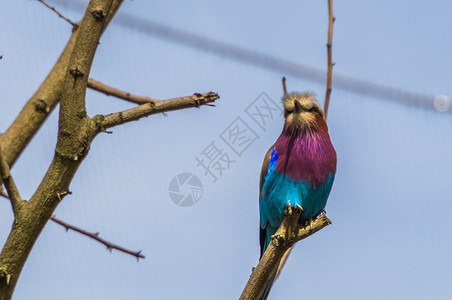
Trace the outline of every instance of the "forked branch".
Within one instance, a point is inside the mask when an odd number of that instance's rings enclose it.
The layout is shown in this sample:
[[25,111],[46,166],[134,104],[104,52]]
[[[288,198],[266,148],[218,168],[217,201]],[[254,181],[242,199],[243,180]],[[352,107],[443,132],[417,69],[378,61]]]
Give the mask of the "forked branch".
[[15,183],[10,173],[10,170],[2,151],[1,146],[0,147],[0,172],[1,180],[4,185],[10,200],[15,217],[21,208],[22,202],[19,192]]

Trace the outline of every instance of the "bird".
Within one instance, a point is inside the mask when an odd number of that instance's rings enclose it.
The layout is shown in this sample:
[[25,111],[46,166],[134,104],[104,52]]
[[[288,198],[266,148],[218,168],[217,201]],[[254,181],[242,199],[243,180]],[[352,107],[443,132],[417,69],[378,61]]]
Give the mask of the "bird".
[[[282,99],[285,121],[282,132],[276,141],[270,148],[265,155],[260,176],[259,200],[260,220],[260,251],[261,258],[285,216],[285,210],[290,206],[296,207],[298,205],[302,207],[302,213],[299,220],[299,225],[320,215],[324,210],[332,187],[336,172],[337,160],[336,152],[329,135],[327,126],[322,109],[313,92],[292,92],[284,95]],[[267,285],[260,299],[263,300],[267,298],[278,270],[276,270]],[[278,268],[279,270],[284,263],[284,258]]]

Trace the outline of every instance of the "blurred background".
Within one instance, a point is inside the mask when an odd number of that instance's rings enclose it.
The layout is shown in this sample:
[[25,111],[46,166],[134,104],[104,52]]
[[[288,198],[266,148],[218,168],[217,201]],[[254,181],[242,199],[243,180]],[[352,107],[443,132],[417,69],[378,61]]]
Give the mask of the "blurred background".
[[[328,18],[327,1],[310,0],[266,3],[261,1],[185,1],[152,3],[142,0],[126,1],[101,40],[91,73],[91,78],[134,94],[164,99],[215,90],[221,97],[214,107],[203,107],[153,116],[113,129],[113,134],[98,135],[71,186],[73,195],[65,198],[54,214],[60,218],[133,250],[142,250],[146,258],[138,263],[135,258],[116,251],[110,253],[100,244],[49,221],[25,265],[13,299],[237,299],[259,259],[258,226],[258,191],[259,175],[264,154],[279,135],[283,126],[281,77],[286,76],[289,91],[313,90],[322,104],[325,95],[326,47]],[[330,134],[338,155],[337,175],[326,211],[333,224],[297,245],[270,295],[270,299],[452,299],[451,220],[449,216],[452,206],[452,110],[449,98],[452,94],[452,35],[451,2],[443,0],[424,2],[382,0],[378,1],[334,1],[336,19],[333,46],[334,72],[333,89],[328,119]],[[37,1],[5,1],[0,12],[0,102],[1,107],[0,132],[5,131],[51,69],[70,36],[71,26]],[[15,165],[12,171],[23,198],[31,197],[50,163],[56,142],[58,110],[55,110]],[[87,107],[89,115],[110,113],[132,107],[129,103],[88,90]],[[80,19],[87,4],[84,0],[48,0],[73,22]],[[0,199],[0,244],[4,244],[12,223],[12,212],[8,202]]]

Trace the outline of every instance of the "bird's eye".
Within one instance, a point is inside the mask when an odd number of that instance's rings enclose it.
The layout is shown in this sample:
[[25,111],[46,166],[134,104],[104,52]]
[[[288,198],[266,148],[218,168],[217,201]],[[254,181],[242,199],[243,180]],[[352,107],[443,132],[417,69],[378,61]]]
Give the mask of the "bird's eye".
[[290,111],[286,109],[285,110],[285,115],[287,115],[291,113],[293,111]]
[[316,113],[320,114],[320,111],[318,107],[314,105],[314,106],[309,109],[306,110],[309,112],[318,112]]

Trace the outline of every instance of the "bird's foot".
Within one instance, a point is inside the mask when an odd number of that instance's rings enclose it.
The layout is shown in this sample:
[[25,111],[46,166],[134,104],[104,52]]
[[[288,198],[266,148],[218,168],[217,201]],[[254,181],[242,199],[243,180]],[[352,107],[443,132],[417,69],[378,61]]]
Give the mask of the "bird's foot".
[[303,224],[304,223],[303,225],[302,223],[302,227],[307,228],[308,226],[311,231],[312,229],[312,224],[317,217],[315,217],[313,218],[304,220]]
[[297,213],[301,215],[303,211],[303,209],[299,204],[293,205],[290,204],[290,201],[289,204],[284,207],[284,214],[285,216],[289,216],[293,214],[293,213]]
[[317,219],[324,215],[326,215],[326,211],[324,209],[320,211],[314,218],[315,219]]
[[277,247],[278,247],[284,244],[284,240],[285,240],[283,236],[279,234],[275,234],[271,236],[271,240],[273,244]]

